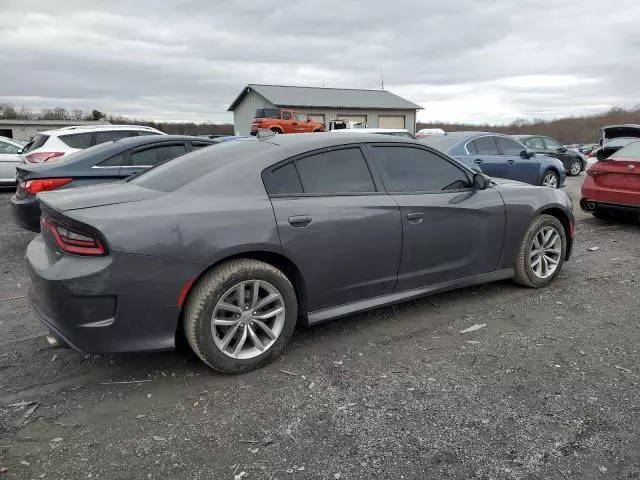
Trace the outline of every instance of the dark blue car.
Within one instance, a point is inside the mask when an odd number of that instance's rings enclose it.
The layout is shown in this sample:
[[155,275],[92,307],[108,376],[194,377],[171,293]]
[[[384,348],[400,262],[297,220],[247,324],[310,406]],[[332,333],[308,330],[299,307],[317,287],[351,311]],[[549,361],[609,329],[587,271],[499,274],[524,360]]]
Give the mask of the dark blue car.
[[469,166],[479,169],[489,176],[515,180],[531,184],[558,188],[563,185],[566,175],[565,169],[561,161],[549,156],[536,154],[511,136],[492,133],[478,132],[450,132],[445,135],[427,137],[420,140],[425,143],[461,161]]

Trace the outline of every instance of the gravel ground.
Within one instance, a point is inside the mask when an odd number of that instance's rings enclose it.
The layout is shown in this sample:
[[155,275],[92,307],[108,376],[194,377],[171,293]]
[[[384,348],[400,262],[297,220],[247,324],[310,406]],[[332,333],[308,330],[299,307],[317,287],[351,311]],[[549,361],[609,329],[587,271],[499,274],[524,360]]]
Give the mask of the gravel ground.
[[[639,261],[640,227],[633,223],[608,223],[577,211],[575,254],[551,287],[540,290],[522,289],[507,281],[461,290],[370,312],[297,332],[282,358],[258,371],[239,376],[213,374],[187,354],[175,353],[108,356],[87,355],[48,347],[24,297],[28,283],[22,253],[32,236],[13,225],[7,204],[10,191],[0,193],[0,255],[3,280],[0,293],[0,477],[20,479],[254,479],[458,478],[463,479],[640,478],[640,396]],[[583,176],[569,179],[567,188],[577,200]],[[487,323],[484,328],[463,335],[460,331],[472,325]]]

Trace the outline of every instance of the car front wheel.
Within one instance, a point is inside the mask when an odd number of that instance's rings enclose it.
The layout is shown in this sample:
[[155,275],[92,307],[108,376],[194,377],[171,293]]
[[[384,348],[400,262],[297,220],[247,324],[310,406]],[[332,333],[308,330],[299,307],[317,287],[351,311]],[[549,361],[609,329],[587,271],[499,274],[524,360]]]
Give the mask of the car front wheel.
[[184,316],[185,335],[190,346],[200,359],[215,370],[227,373],[241,373],[257,368],[269,362],[280,353],[292,336],[297,318],[297,301],[295,291],[287,277],[272,265],[251,259],[240,259],[231,261],[214,268],[199,281],[190,293]]
[[526,232],[521,242],[516,261],[515,272],[515,280],[522,285],[533,288],[538,288],[548,285],[559,273],[563,265],[567,247],[566,234],[560,221],[553,216],[541,214],[534,218]]
[[582,162],[579,160],[573,160],[569,166],[569,171],[570,175],[575,176],[579,175],[582,170]]

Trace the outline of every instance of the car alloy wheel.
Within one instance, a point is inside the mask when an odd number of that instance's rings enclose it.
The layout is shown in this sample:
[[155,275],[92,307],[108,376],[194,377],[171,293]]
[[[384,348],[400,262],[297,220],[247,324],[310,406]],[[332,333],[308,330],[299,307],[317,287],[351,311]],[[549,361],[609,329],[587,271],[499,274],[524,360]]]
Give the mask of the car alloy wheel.
[[543,186],[551,188],[558,188],[558,179],[557,175],[553,172],[551,171],[547,171],[549,172],[546,172],[543,178],[542,185]]
[[570,170],[571,175],[576,176],[580,174],[582,167],[581,162],[576,160],[571,163],[569,167],[569,172]]
[[535,235],[531,244],[529,255],[529,265],[534,274],[540,279],[546,279],[553,275],[557,269],[562,255],[562,240],[560,234],[555,227],[548,225],[541,228]]
[[211,331],[215,345],[219,348],[222,353],[235,359],[251,359],[264,353],[273,345],[282,331],[285,321],[285,304],[281,293],[271,284],[263,280],[250,280],[238,283],[225,292],[215,306],[213,312],[211,320]]

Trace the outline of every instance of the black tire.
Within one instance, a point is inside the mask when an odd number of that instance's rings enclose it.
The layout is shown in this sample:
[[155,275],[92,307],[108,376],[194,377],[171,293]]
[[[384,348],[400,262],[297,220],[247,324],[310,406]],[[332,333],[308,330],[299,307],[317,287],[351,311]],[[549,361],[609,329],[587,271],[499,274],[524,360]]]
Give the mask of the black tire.
[[[258,368],[272,361],[283,349],[292,337],[297,322],[297,300],[294,288],[288,278],[278,269],[267,263],[251,259],[238,259],[219,265],[206,274],[194,287],[190,294],[184,314],[184,327],[186,339],[193,350],[201,360],[215,370],[226,373],[242,373]],[[263,280],[274,286],[282,296],[285,308],[285,316],[284,325],[280,334],[271,347],[258,356],[248,359],[233,358],[222,352],[214,342],[211,321],[214,308],[222,295],[235,285],[245,280]]]
[[[562,268],[566,254],[567,245],[566,234],[562,223],[556,218],[550,215],[541,214],[535,217],[529,226],[522,239],[516,259],[514,280],[519,284],[531,288],[540,288],[549,284],[558,274]],[[554,273],[550,276],[543,279],[538,277],[533,271],[531,264],[531,259],[530,250],[535,237],[540,230],[546,226],[551,226],[555,228],[559,234],[561,239],[561,251],[558,265]]]
[[556,187],[554,188],[560,188],[559,176],[558,175],[554,170],[546,170],[543,175],[542,177],[541,186],[545,186],[545,179],[549,176],[553,175],[555,177],[555,181]]
[[276,128],[272,128],[271,130],[274,134],[279,135],[277,134],[282,134],[282,131],[281,130]]
[[[581,172],[583,169],[583,164],[581,160],[577,159],[574,159],[570,164],[568,169],[567,170],[568,175],[574,176],[578,176]],[[576,173],[573,172],[575,171]]]

